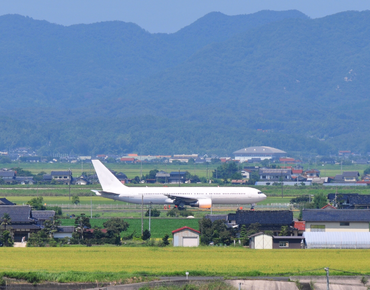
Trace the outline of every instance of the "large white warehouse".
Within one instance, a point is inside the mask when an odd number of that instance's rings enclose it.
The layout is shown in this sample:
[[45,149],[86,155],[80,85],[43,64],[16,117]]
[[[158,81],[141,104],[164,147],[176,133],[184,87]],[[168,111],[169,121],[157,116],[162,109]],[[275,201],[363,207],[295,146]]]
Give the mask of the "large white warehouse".
[[234,159],[239,161],[240,162],[244,162],[253,159],[265,160],[266,159],[276,159],[287,156],[286,152],[272,147],[264,146],[253,146],[255,147],[250,147],[241,149],[234,152],[233,153],[235,157]]

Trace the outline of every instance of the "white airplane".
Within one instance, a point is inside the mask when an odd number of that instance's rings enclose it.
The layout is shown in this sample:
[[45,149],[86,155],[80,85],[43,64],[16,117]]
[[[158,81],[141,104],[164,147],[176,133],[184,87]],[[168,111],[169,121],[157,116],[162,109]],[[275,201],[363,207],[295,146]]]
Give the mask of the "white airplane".
[[143,203],[146,204],[171,204],[183,209],[185,205],[207,209],[211,208],[213,204],[254,204],[266,199],[266,195],[257,189],[248,187],[140,187],[138,188],[128,187],[123,184],[98,160],[92,160],[92,162],[102,188],[101,192],[97,190],[92,190],[96,195],[125,202],[139,204]]

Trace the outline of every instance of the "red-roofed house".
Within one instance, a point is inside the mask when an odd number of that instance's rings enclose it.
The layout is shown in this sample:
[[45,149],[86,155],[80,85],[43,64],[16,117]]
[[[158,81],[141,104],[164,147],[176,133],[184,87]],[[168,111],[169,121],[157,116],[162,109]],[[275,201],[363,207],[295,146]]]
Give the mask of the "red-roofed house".
[[301,236],[305,230],[305,221],[294,221],[293,232],[294,235],[297,236]]
[[199,245],[199,240],[200,232],[196,230],[186,226],[183,227],[172,231],[173,239],[173,246],[192,247],[198,247]]
[[329,204],[326,205],[320,209],[327,210],[338,209]]

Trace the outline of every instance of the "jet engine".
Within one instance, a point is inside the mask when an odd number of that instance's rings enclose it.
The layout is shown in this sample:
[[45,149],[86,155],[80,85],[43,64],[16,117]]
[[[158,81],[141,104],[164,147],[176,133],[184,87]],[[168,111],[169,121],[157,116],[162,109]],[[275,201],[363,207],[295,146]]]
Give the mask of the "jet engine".
[[190,205],[193,207],[197,207],[205,209],[210,209],[212,206],[212,200],[209,198],[203,198],[205,199],[200,199],[196,202]]

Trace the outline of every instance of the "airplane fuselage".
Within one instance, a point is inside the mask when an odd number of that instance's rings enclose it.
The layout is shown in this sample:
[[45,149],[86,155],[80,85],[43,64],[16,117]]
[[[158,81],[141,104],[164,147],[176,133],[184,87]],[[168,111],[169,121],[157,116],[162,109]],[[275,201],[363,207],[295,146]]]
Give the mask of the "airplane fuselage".
[[143,202],[145,204],[173,204],[175,201],[168,196],[175,197],[177,196],[192,199],[211,199],[212,204],[251,204],[259,202],[265,199],[267,197],[257,189],[246,187],[169,187],[151,187],[139,188],[127,187],[124,193],[120,193],[119,195],[113,195],[100,192],[101,196],[104,197],[126,202],[140,204]]

